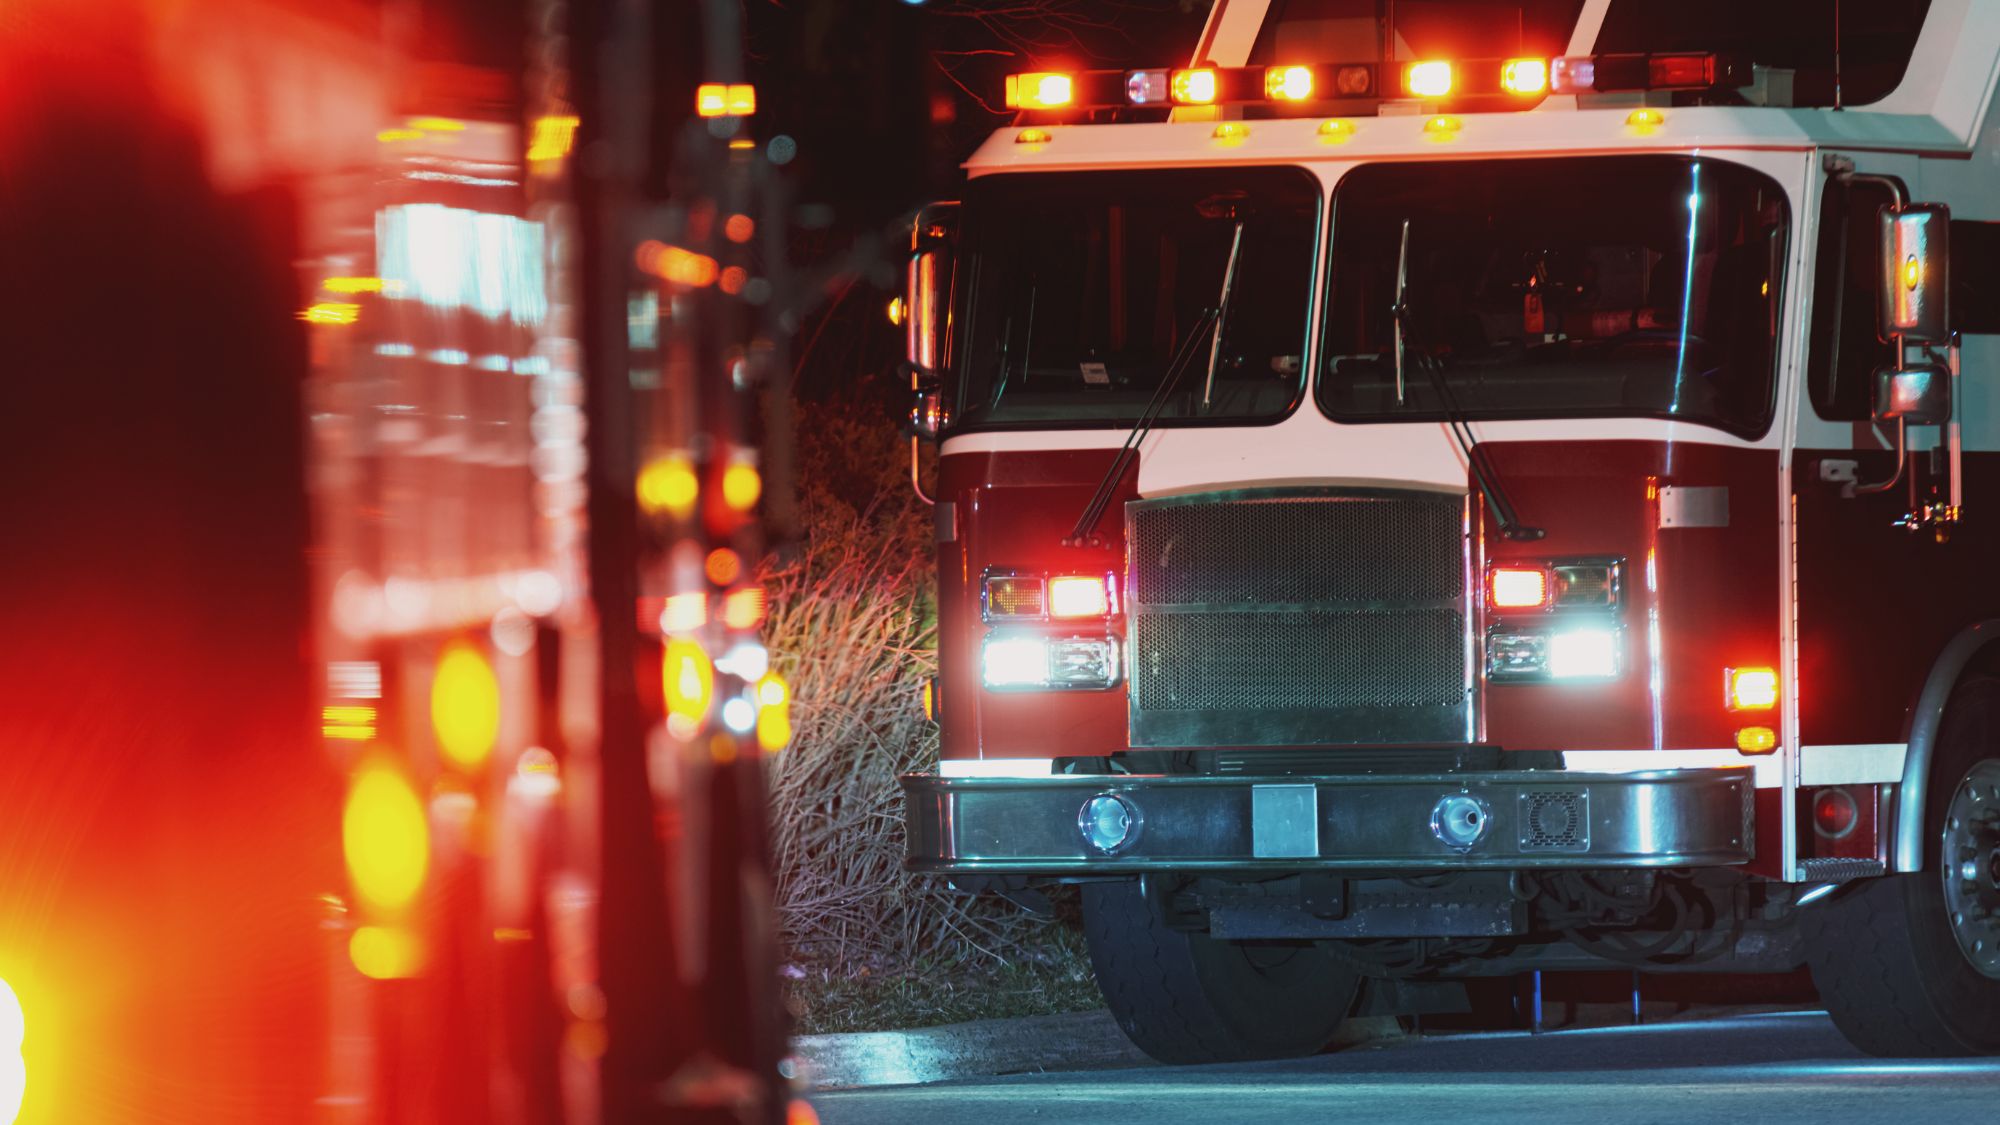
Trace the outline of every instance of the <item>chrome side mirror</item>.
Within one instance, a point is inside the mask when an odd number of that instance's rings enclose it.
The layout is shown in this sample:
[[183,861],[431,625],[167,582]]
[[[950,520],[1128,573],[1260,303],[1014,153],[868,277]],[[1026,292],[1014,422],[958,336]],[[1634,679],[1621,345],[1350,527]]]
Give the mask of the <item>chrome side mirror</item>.
[[1883,421],[1899,421],[1907,425],[1942,425],[1950,419],[1952,402],[1950,372],[1943,364],[1925,363],[1903,368],[1887,367],[1875,372],[1874,416]]
[[919,386],[913,390],[910,409],[905,428],[913,437],[927,441],[936,441],[947,420],[941,392],[935,384]]
[[1885,343],[1899,340],[1909,345],[1944,346],[1950,342],[1947,296],[1949,257],[1949,209],[1941,203],[1884,208],[1880,217],[1880,259],[1882,267],[1878,313],[1878,334]]

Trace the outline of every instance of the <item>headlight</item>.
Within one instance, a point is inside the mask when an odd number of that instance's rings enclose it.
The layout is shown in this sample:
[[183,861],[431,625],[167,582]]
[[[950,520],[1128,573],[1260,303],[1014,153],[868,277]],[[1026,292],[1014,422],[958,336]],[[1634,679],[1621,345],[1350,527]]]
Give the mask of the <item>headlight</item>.
[[1043,637],[1034,635],[998,634],[986,637],[981,653],[982,679],[988,689],[1100,689],[1114,686],[1119,680],[1118,641],[1108,636]]

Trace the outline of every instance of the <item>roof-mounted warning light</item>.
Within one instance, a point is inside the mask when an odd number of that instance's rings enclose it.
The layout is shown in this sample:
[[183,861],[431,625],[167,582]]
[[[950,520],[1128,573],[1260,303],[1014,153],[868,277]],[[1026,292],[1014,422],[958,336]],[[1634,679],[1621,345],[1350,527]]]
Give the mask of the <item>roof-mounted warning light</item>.
[[1746,85],[1751,81],[1750,68],[1735,57],[1708,52],[1609,54],[1584,57],[1567,57],[1550,60],[1549,83],[1551,92],[1559,94],[1654,90],[1693,90]]

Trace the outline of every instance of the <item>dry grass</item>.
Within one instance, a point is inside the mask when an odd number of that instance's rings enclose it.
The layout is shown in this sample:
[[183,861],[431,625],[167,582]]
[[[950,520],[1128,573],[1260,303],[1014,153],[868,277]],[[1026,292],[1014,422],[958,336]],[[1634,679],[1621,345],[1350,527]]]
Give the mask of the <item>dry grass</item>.
[[[938,879],[903,872],[904,824],[898,774],[934,768],[937,734],[921,713],[921,683],[936,669],[930,509],[915,499],[901,470],[907,449],[876,410],[821,403],[802,410],[798,476],[804,541],[796,556],[771,563],[765,577],[773,608],[768,630],[777,666],[793,685],[794,744],[774,761],[770,775],[775,870],[782,937],[802,979],[794,981],[795,1006],[815,1012],[806,1022],[821,1029],[870,1021],[830,1011],[829,1006],[877,1011],[876,1019],[929,1022],[911,1004],[840,999],[867,981],[896,982],[909,1002],[909,982],[962,973],[968,981],[1048,964],[1053,928],[1003,902],[953,893]],[[1025,969],[1016,981],[1045,994],[1050,984]],[[1074,977],[1074,957],[1063,956],[1055,973]]]

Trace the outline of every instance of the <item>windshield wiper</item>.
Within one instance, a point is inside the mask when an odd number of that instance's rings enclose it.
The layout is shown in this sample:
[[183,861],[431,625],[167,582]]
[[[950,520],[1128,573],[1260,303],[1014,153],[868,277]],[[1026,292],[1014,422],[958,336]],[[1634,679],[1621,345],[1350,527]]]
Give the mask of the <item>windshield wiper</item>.
[[1104,545],[1095,530],[1123,473],[1169,398],[1182,373],[1188,365],[1203,332],[1213,327],[1219,339],[1221,310],[1211,308],[1202,310],[1189,334],[1170,361],[1158,387],[1130,431],[1073,529],[1062,541],[1064,547],[1094,547]]
[[1523,524],[1504,491],[1497,472],[1487,460],[1486,451],[1476,441],[1463,415],[1459,412],[1447,386],[1441,365],[1434,357],[1420,353],[1416,358],[1417,366],[1427,372],[1440,403],[1440,411],[1444,416],[1447,428],[1468,464],[1473,479],[1495,518],[1503,538],[1516,541],[1533,541],[1545,538],[1545,530]]
[[1204,409],[1211,404],[1213,384],[1217,369],[1229,310],[1234,278],[1237,270],[1245,221],[1239,218],[1234,221],[1234,232],[1218,302],[1215,329],[1213,333],[1202,401]]
[[[1505,493],[1498,476],[1472,434],[1469,425],[1457,408],[1438,361],[1432,356],[1421,353],[1416,357],[1417,365],[1428,374],[1448,430],[1467,462],[1472,478],[1497,522],[1503,538],[1518,541],[1540,540],[1546,535],[1544,530],[1523,524]],[[1407,284],[1411,221],[1406,218],[1402,224],[1395,299],[1391,309],[1396,399],[1399,406],[1404,405],[1406,397],[1405,372],[1406,353],[1404,327],[1408,315]]]

